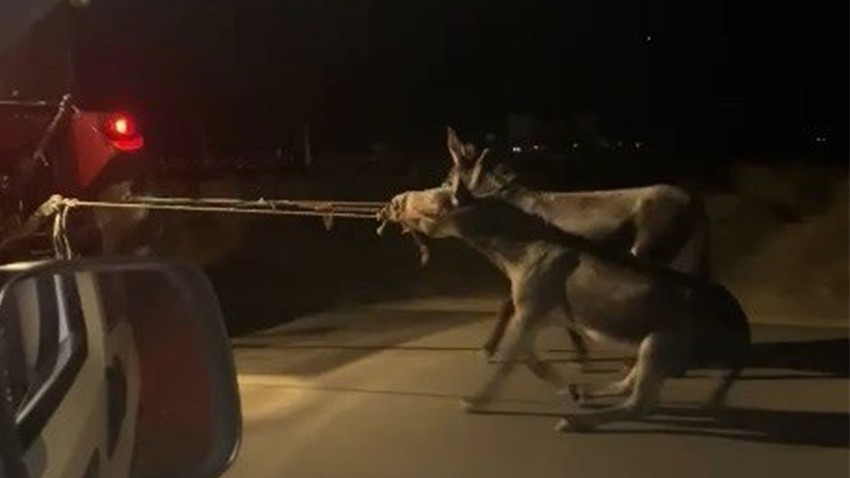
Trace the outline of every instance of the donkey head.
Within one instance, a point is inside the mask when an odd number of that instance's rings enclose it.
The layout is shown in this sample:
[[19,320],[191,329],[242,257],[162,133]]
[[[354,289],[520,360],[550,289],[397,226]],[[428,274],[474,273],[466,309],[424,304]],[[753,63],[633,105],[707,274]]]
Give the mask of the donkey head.
[[390,221],[398,222],[407,229],[432,237],[459,237],[460,233],[453,218],[454,215],[475,200],[462,180],[455,178],[452,184],[444,184],[438,187],[419,191],[409,191],[396,195],[383,212],[383,218]]
[[445,180],[439,187],[418,191],[409,191],[396,195],[382,214],[384,219],[400,223],[407,229],[432,237],[462,237],[462,226],[459,215],[480,199],[491,198],[496,199],[513,178],[503,165],[498,164],[490,158],[488,149],[479,152],[473,144],[463,144],[452,128],[448,128],[447,147],[454,163]]

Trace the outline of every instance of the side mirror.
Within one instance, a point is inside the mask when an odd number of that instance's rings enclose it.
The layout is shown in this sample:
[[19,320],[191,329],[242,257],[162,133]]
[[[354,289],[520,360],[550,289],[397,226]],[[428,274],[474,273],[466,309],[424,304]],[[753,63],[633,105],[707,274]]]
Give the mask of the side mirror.
[[206,277],[196,267],[178,263],[134,258],[126,259],[90,259],[19,264],[0,267],[0,280],[6,279],[0,291],[0,463],[0,476],[174,477],[212,477],[220,475],[235,457],[240,438],[241,420],[234,362],[217,299]]

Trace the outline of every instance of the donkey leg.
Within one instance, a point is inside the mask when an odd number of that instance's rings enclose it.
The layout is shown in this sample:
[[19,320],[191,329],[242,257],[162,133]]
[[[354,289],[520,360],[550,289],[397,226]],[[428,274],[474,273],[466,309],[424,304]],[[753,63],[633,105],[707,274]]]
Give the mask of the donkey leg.
[[633,367],[623,379],[600,386],[592,388],[580,388],[577,394],[581,403],[590,399],[617,396],[623,396],[632,391],[636,377],[636,373],[637,367]]
[[[651,262],[662,261],[657,256],[657,252],[652,249],[656,246],[657,238],[649,231],[649,227],[638,230],[631,248],[629,251],[631,255],[637,258],[647,260]],[[630,375],[634,370],[637,360],[636,358],[624,358],[622,362],[621,371],[629,370]],[[647,214],[646,209],[641,209],[639,213],[643,215]]]
[[710,398],[706,403],[705,408],[719,408],[724,406],[730,389],[739,376],[741,371],[741,367],[736,367],[729,370],[722,380],[718,387],[713,392]]
[[567,332],[575,348],[579,361],[582,365],[586,365],[587,363],[588,350],[584,338],[571,326],[567,328]]
[[634,386],[630,396],[621,404],[605,409],[593,412],[565,414],[556,426],[556,431],[563,431],[574,430],[579,431],[588,430],[609,422],[636,418],[645,414],[657,404],[662,386],[665,378],[663,359],[664,354],[660,354],[664,341],[673,339],[670,337],[662,338],[653,333],[643,341],[641,345],[635,370]]
[[575,401],[579,401],[579,396],[575,393],[575,389],[569,385],[567,381],[557,369],[549,363],[540,360],[532,346],[527,347],[528,356],[524,363],[533,374],[539,379],[553,386],[560,395],[567,391]]
[[750,350],[749,333],[747,332],[743,337],[732,337],[730,347],[732,351],[731,356],[726,357],[729,363],[728,370],[706,404],[706,408],[715,408],[724,406],[730,389],[739,376],[741,371],[745,364]]
[[507,326],[514,312],[513,298],[509,297],[501,303],[496,322],[494,327],[483,346],[482,351],[486,359],[491,361],[504,335]]
[[529,324],[532,316],[517,310],[508,325],[507,334],[504,340],[505,344],[503,355],[503,359],[489,378],[472,395],[462,399],[462,406],[469,412],[474,411],[491,400],[501,387],[505,379],[513,370],[520,358],[525,359],[529,353],[528,347],[532,340]]
[[568,301],[566,297],[563,297],[561,307],[564,320],[563,324],[577,354],[582,370],[586,368],[588,361],[588,349],[585,341],[581,334],[577,332],[576,328],[575,319],[573,315]]

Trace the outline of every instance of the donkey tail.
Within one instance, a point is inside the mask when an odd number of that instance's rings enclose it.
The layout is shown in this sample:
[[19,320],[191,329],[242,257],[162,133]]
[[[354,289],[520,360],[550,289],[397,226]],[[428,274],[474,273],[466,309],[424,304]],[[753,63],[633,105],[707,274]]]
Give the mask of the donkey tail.
[[748,317],[738,301],[729,291],[724,288],[717,286],[721,291],[721,306],[719,310],[721,316],[722,326],[725,330],[725,338],[722,351],[728,370],[717,389],[713,393],[710,401],[710,405],[720,405],[724,403],[729,390],[740,375],[742,368],[746,365],[751,349],[751,332]]

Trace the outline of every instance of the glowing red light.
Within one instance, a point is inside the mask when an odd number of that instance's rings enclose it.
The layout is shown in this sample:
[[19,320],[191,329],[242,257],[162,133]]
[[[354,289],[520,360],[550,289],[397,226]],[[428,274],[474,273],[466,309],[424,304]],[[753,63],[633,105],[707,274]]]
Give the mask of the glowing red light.
[[122,138],[136,135],[136,128],[135,123],[131,117],[124,115],[114,115],[107,118],[106,125],[106,134],[113,138]]
[[134,120],[130,116],[123,114],[114,114],[106,117],[104,124],[104,132],[107,137],[115,148],[124,151],[130,151],[138,149],[142,147],[144,143],[144,138],[139,134]]
[[119,118],[113,121],[113,126],[114,130],[118,133],[122,135],[126,135],[129,130],[128,120],[125,118]]

